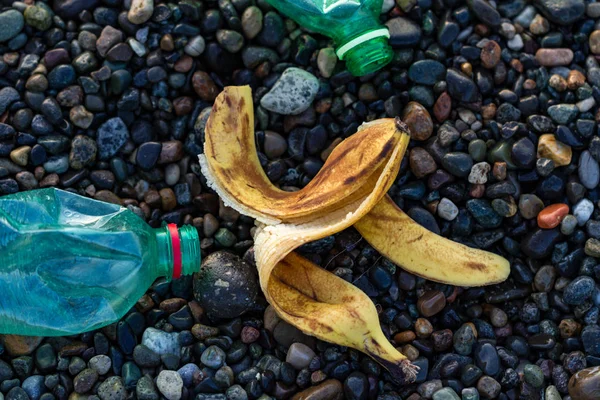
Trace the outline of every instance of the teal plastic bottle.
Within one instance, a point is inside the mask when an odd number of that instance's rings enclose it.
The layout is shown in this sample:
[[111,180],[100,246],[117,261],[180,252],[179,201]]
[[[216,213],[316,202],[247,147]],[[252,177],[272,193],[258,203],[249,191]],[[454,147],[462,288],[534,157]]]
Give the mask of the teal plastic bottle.
[[34,336],[59,336],[76,334],[100,328],[117,321],[130,310],[158,277],[170,279],[200,271],[200,244],[196,228],[189,226],[178,228],[171,224],[158,229],[152,228],[130,210],[116,205],[97,201],[65,191],[50,188],[8,195],[0,198],[0,333]]
[[393,51],[388,42],[390,35],[388,29],[380,23],[379,16],[381,12],[383,0],[267,0],[267,2],[284,14],[310,30],[332,38],[337,43],[336,53],[339,59],[346,61],[347,68],[354,76],[362,76],[377,71],[393,59]]

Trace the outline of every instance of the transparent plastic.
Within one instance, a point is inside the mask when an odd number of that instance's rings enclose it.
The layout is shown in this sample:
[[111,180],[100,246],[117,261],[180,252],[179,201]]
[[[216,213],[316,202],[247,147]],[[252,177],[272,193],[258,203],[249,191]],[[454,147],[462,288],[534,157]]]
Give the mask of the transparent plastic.
[[[130,309],[158,277],[173,277],[173,252],[172,239],[167,226],[155,230],[131,211],[117,205],[100,202],[65,191],[51,188],[8,195],[0,198],[0,333],[36,336],[56,336],[76,334],[100,328],[118,320]],[[181,275],[189,275],[200,269],[200,246],[196,227],[185,226],[179,229],[181,244],[182,266]]]
[[284,14],[310,30],[332,38],[336,43],[337,47],[336,52],[339,58],[346,61],[348,70],[355,76],[360,76],[375,72],[390,62],[394,57],[393,51],[388,43],[389,33],[386,27],[380,23],[379,16],[381,12],[383,0],[267,0],[267,2]]

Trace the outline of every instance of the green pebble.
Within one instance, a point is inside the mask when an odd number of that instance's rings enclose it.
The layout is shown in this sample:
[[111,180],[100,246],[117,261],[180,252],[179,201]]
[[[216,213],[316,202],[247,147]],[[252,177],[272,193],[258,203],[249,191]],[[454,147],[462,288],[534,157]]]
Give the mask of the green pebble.
[[433,400],[460,400],[460,398],[453,389],[449,388],[450,387],[446,387],[439,390],[433,394]]
[[565,216],[561,222],[561,226],[560,227],[561,233],[565,235],[569,235],[573,233],[577,226],[577,220],[575,216],[570,214],[566,216]]
[[579,100],[583,100],[588,98],[592,96],[593,92],[591,87],[587,84],[587,83],[580,87],[576,90],[577,98]]
[[126,388],[134,388],[138,381],[142,376],[141,372],[139,368],[135,363],[131,362],[126,362],[122,367],[122,375]]
[[124,92],[131,84],[132,78],[131,74],[126,70],[119,70],[114,72],[111,76],[110,81],[110,86],[112,93],[116,94],[120,94]]
[[37,29],[41,31],[45,31],[49,29],[52,25],[52,14],[48,8],[38,5],[34,5],[26,8],[24,15],[26,24],[32,26]]
[[462,400],[479,400],[479,393],[476,388],[466,388],[462,390],[461,395]]
[[544,383],[544,375],[542,370],[539,366],[532,364],[527,364],[524,368],[524,377],[525,381],[534,387],[537,388],[541,387]]
[[117,181],[124,181],[128,176],[128,172],[126,163],[121,159],[117,158],[115,158],[110,161],[112,171],[115,175]]
[[545,392],[546,400],[562,400],[562,398],[556,387],[552,385],[546,388]]
[[214,236],[215,239],[221,246],[226,247],[232,247],[237,241],[237,239],[234,234],[225,228],[220,228],[216,233]]
[[498,161],[504,161],[509,169],[517,169],[511,158],[511,153],[513,142],[511,141],[503,141],[498,143],[492,148],[488,154],[488,161],[492,164]]
[[469,155],[472,157],[475,162],[480,162],[485,160],[487,149],[486,143],[481,139],[475,139],[469,143],[468,150]]
[[573,104],[557,104],[549,107],[547,111],[552,120],[558,124],[567,125],[575,120],[579,112],[577,106]]

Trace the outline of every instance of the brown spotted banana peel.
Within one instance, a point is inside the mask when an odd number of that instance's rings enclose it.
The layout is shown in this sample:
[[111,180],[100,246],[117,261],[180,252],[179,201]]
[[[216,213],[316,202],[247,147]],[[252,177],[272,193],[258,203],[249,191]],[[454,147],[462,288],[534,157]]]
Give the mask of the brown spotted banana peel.
[[[385,195],[394,180],[409,140],[405,125],[394,119],[383,119],[362,125],[358,132],[336,147],[317,176],[304,188],[296,192],[284,192],[272,185],[260,166],[254,140],[254,120],[251,92],[248,87],[228,87],[217,97],[207,124],[204,154],[199,156],[202,170],[209,184],[221,197],[225,204],[257,220],[258,229],[255,235],[255,254],[261,285],[267,299],[282,318],[306,333],[327,341],[358,349],[377,359],[399,380],[409,380],[415,377],[416,368],[390,344],[381,331],[375,307],[369,298],[354,286],[311,263],[292,251],[301,245],[338,232],[368,216],[371,210],[382,202],[391,202]],[[457,244],[424,230],[418,241],[398,241],[397,246],[414,254],[407,264],[394,247],[396,242],[379,239],[379,247],[385,255],[406,268],[418,270],[426,260],[416,260],[424,245]],[[409,219],[397,218],[403,214],[398,208],[384,208],[378,217],[397,219],[393,231],[374,231],[375,218],[368,219],[361,229],[368,241],[375,240],[382,235],[398,235],[407,225],[412,233],[418,225]],[[425,275],[446,278],[438,271],[442,266],[432,265]],[[488,271],[493,281],[508,272]],[[485,266],[490,270],[509,267],[494,264]],[[489,282],[482,279],[479,285]],[[458,253],[464,249],[456,246]]]

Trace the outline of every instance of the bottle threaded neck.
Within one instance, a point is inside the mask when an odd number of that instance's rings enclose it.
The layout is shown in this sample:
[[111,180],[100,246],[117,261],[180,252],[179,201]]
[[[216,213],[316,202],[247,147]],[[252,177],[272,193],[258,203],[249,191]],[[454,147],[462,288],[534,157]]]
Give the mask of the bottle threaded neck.
[[394,54],[392,49],[388,42],[389,32],[387,28],[380,28],[362,33],[343,44],[337,49],[336,53],[340,59],[346,61],[346,66],[351,73],[356,76],[363,76],[377,71],[392,61]]
[[187,225],[178,228],[173,224],[169,224],[155,230],[158,248],[158,260],[161,273],[170,279],[175,279],[185,275],[190,275],[200,270],[201,258],[200,243],[198,233],[195,227]]

